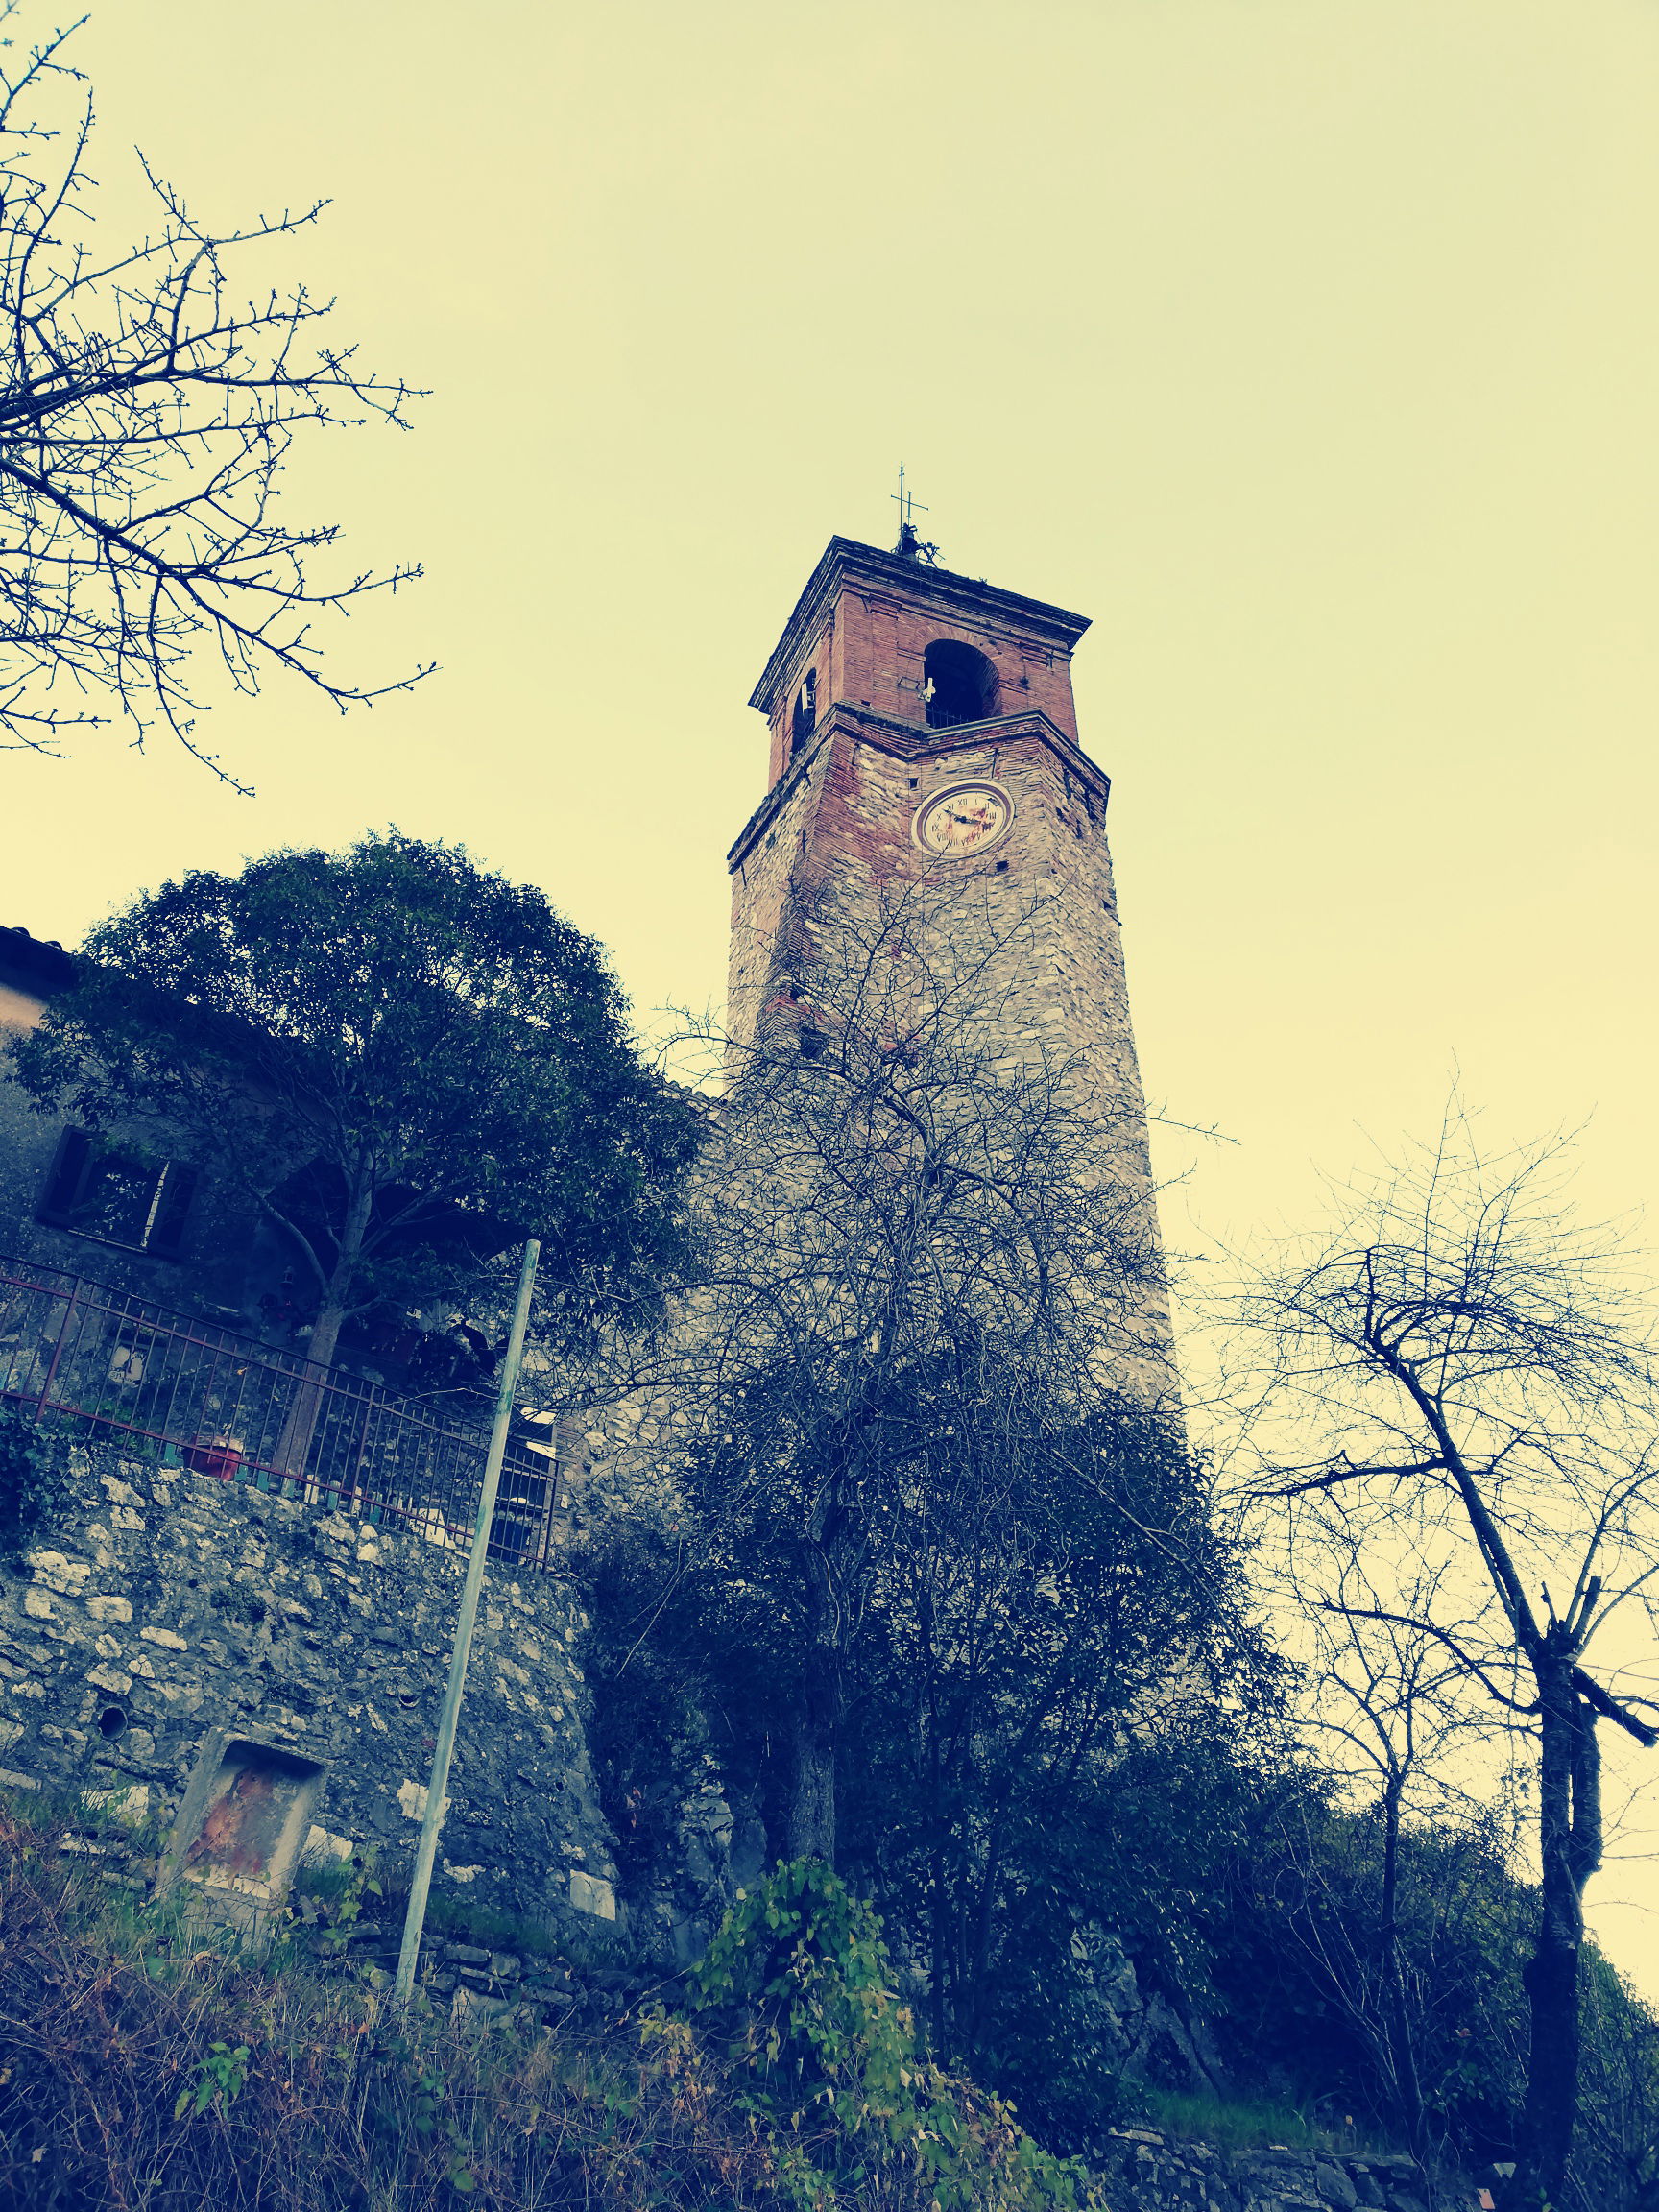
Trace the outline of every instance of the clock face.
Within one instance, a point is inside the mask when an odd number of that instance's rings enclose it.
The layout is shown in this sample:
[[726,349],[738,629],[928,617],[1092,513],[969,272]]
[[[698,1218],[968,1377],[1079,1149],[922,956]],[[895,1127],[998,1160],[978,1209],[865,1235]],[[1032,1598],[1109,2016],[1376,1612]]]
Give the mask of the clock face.
[[951,786],[928,798],[917,811],[913,824],[913,839],[924,852],[945,856],[968,856],[983,851],[999,841],[1012,824],[1013,808],[1010,797],[1001,787],[988,781],[974,781]]

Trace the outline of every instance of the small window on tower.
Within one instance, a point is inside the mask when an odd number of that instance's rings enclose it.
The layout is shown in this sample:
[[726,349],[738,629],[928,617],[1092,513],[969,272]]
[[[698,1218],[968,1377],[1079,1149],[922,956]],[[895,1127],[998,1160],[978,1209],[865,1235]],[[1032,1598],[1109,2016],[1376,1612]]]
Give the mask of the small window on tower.
[[999,710],[997,672],[989,660],[975,649],[958,641],[946,639],[929,644],[925,655],[923,695],[926,703],[927,727],[946,728],[994,717]]
[[88,1131],[66,1130],[36,1214],[42,1221],[98,1240],[130,1247],[162,1257],[177,1257],[180,1246],[185,1218],[197,1179],[195,1170],[170,1159],[107,1145]]
[[816,715],[816,670],[808,670],[797,694],[793,713],[792,737],[792,751],[798,751],[810,736],[815,729]]
[[801,1057],[805,1060],[814,1061],[823,1057],[827,1042],[825,1033],[813,1027],[803,1027],[799,1033],[799,1046]]

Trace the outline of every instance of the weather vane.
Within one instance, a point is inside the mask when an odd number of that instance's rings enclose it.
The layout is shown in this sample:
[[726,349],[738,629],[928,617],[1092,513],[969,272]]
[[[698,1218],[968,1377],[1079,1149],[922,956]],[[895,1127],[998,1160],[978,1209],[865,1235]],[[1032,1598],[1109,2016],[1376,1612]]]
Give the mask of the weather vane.
[[899,541],[894,549],[896,554],[936,565],[938,550],[937,545],[921,541],[913,521],[913,513],[918,510],[925,513],[930,511],[926,505],[915,501],[913,493],[906,490],[904,466],[900,464],[898,492],[890,496],[901,508],[901,524]]

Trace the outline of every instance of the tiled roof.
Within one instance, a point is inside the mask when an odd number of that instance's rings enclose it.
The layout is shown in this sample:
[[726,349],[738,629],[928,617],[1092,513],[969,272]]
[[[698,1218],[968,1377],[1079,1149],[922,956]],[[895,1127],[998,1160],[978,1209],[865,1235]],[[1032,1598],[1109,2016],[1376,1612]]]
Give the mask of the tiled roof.
[[59,942],[38,940],[24,928],[0,926],[0,971],[17,978],[27,977],[48,990],[63,988],[75,979],[77,961]]

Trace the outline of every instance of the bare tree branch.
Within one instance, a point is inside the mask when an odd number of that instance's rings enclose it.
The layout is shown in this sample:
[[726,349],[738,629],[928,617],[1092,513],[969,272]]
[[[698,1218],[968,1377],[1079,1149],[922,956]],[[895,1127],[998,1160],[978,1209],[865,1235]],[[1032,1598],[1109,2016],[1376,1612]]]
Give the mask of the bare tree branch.
[[[322,333],[333,304],[300,286],[239,301],[229,271],[262,249],[280,248],[318,221],[324,203],[217,232],[200,225],[175,189],[143,165],[157,214],[155,228],[130,247],[102,258],[91,251],[96,184],[84,165],[94,122],[91,91],[62,55],[79,23],[26,50],[0,76],[0,743],[58,755],[72,734],[125,720],[137,746],[159,724],[226,781],[241,786],[193,734],[202,698],[194,665],[200,646],[212,645],[234,689],[253,694],[274,669],[299,678],[340,709],[410,687],[428,667],[361,686],[327,672],[316,624],[417,578],[418,567],[324,574],[339,527],[291,520],[281,484],[297,433],[376,421],[407,429],[411,386],[369,373]],[[20,0],[9,0],[0,22],[14,21]]]
[[[1252,1491],[1282,1508],[1305,1592],[1326,1558],[1347,1573],[1362,1560],[1366,1595],[1313,1593],[1325,1611],[1425,1639],[1451,1653],[1467,1680],[1528,1726],[1538,1778],[1539,1935],[1527,1976],[1533,2026],[1527,2094],[1529,2150],[1508,2201],[1530,2209],[1561,2196],[1576,2111],[1582,1892],[1604,1849],[1597,1723],[1609,1720],[1650,1748],[1659,1733],[1583,1668],[1590,1644],[1604,1623],[1659,1572],[1659,1415],[1648,1312],[1612,1239],[1578,1224],[1563,1195],[1563,1147],[1553,1141],[1496,1160],[1481,1152],[1455,1099],[1436,1140],[1368,1184],[1339,1194],[1341,1216],[1329,1238],[1259,1273],[1242,1316],[1266,1355],[1254,1433],[1265,1464]],[[1266,1447],[1274,1422],[1314,1423],[1322,1432],[1316,1473]],[[1520,1670],[1531,1677],[1531,1698],[1509,1695],[1500,1678]]]

